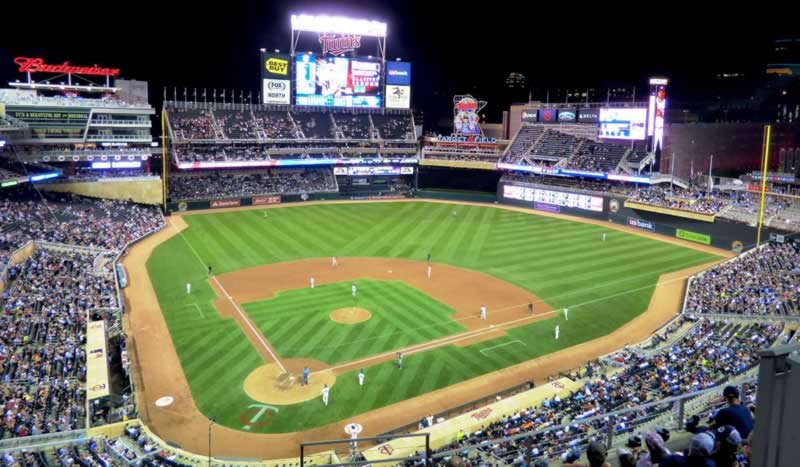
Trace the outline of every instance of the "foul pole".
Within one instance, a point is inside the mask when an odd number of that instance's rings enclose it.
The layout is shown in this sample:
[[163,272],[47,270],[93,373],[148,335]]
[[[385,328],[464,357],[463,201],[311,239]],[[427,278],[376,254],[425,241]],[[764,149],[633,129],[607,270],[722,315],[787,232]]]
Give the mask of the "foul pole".
[[757,237],[756,248],[760,246],[761,235],[762,231],[766,196],[766,184],[768,172],[769,160],[769,151],[771,135],[771,125],[765,125],[764,130],[764,143],[762,159],[763,162],[761,174],[762,178],[761,183],[761,195],[758,222]]

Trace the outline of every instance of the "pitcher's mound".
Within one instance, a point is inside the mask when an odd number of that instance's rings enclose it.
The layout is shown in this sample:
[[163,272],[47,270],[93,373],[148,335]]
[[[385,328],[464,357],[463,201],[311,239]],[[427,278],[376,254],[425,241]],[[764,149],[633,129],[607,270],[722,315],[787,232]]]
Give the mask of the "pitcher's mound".
[[[325,365],[321,362],[310,360],[292,359],[282,362],[287,371],[283,372],[276,364],[272,363],[257,368],[248,375],[244,383],[244,389],[250,398],[263,403],[281,405],[286,405],[300,403],[320,397],[324,384],[331,388],[335,383],[336,377],[330,369],[322,369]],[[303,373],[301,369],[305,366],[309,367],[311,372],[308,385],[303,385]]]
[[354,307],[347,307],[345,308],[340,308],[334,311],[330,315],[330,319],[338,323],[345,324],[353,324],[369,320],[371,317],[371,313],[366,309]]

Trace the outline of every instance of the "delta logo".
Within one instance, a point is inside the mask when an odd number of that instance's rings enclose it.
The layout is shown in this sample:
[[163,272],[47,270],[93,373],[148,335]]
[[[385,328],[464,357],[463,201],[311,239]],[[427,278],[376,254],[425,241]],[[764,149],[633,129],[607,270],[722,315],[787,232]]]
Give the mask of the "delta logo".
[[268,72],[273,74],[288,75],[288,60],[281,59],[277,58],[271,58],[265,61],[265,67]]

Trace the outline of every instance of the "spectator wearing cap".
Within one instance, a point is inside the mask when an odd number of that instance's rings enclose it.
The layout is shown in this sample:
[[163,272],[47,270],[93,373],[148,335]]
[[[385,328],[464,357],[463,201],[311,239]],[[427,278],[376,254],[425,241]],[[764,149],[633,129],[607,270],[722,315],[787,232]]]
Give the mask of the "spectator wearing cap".
[[729,406],[720,410],[716,415],[714,421],[715,428],[729,425],[736,429],[738,433],[743,439],[747,439],[753,428],[753,418],[750,410],[741,403],[739,390],[733,386],[726,386],[723,391],[723,395]]
[[[586,455],[588,464],[579,463],[577,459],[571,463],[565,460],[564,467],[610,467],[610,465],[605,462],[607,457],[607,451],[605,445],[597,441],[593,441],[587,446]],[[578,458],[580,455],[578,452]]]
[[695,434],[691,439],[685,456],[674,454],[666,457],[659,465],[659,467],[717,467],[711,456],[715,448],[715,437],[710,433],[705,431]]
[[733,426],[728,425],[717,428],[714,434],[716,442],[714,451],[712,457],[718,467],[737,467],[740,465],[737,457],[738,450],[742,443],[742,439],[739,432]]
[[637,463],[637,467],[652,467],[653,465],[657,465],[670,454],[669,450],[665,447],[663,438],[655,432],[650,432],[645,435],[645,444],[647,447],[647,452],[640,455]]
[[621,448],[618,452],[618,460],[620,467],[637,467],[637,461],[635,455],[631,451],[626,448]]
[[573,466],[578,467],[581,465],[578,462],[581,456],[580,451],[576,449],[572,449],[562,455],[562,460],[565,467],[569,466]]

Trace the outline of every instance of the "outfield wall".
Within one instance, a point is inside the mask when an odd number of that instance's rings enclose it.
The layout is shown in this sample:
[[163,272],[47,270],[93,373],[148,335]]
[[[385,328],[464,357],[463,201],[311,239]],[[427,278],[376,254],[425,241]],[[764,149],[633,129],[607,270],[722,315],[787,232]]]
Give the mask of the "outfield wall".
[[[745,251],[755,246],[757,235],[757,228],[717,217],[712,221],[673,216],[668,214],[635,209],[626,204],[623,196],[576,193],[557,189],[530,187],[523,184],[510,182],[501,182],[498,186],[496,197],[498,203],[548,212],[564,214],[625,225],[648,232],[664,235],[736,252]],[[770,234],[778,234],[782,232],[765,227],[762,232],[762,241],[770,240]]]

